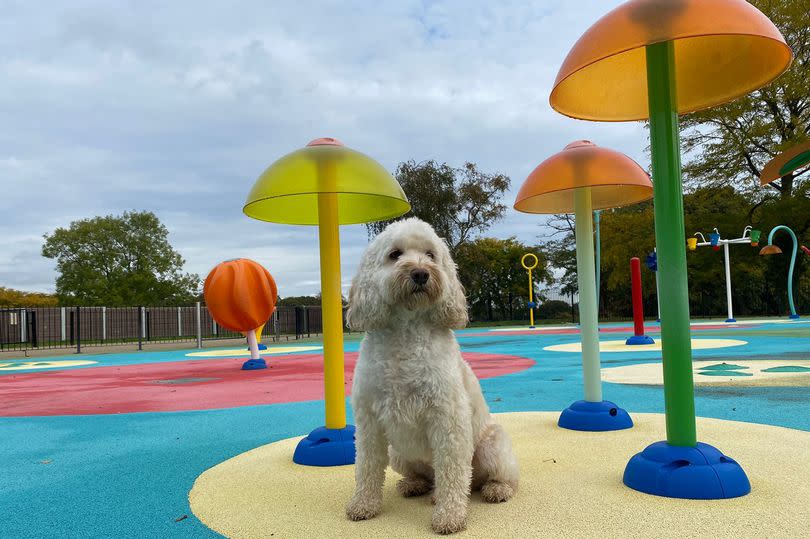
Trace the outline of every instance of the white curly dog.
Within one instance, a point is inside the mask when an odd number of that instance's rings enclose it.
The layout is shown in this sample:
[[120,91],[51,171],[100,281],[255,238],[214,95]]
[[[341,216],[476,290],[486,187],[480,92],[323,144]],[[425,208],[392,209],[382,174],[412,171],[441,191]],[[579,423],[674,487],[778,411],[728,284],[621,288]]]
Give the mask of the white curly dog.
[[518,469],[508,435],[491,417],[476,376],[462,357],[452,329],[464,327],[468,320],[466,299],[447,245],[426,222],[413,218],[392,223],[372,241],[364,254],[349,293],[348,325],[353,329],[366,331],[356,366],[351,400],[356,424],[356,490],[345,511],[352,521],[372,518],[381,511],[385,471],[388,464],[402,476],[396,488],[404,497],[417,496],[433,491],[434,507],[431,525],[436,532],[446,534],[465,529],[470,489],[479,489],[486,502],[504,502],[518,489]]

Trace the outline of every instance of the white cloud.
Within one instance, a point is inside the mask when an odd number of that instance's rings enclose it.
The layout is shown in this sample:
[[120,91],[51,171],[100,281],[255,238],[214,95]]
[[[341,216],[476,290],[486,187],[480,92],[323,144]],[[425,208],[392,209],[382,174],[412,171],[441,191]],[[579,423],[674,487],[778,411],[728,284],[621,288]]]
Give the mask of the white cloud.
[[[637,124],[601,124],[569,120],[549,109],[548,96],[559,65],[579,34],[618,1],[469,2],[463,1],[316,2],[242,0],[229,3],[80,1],[50,5],[47,18],[35,4],[12,1],[0,22],[0,180],[1,285],[33,290],[53,290],[54,264],[40,256],[41,236],[76,219],[134,209],[152,210],[168,225],[173,243],[187,261],[187,270],[204,275],[217,261],[237,256],[249,256],[265,264],[276,277],[283,296],[318,292],[317,236],[314,229],[255,222],[240,213],[244,198],[255,179],[272,161],[320,136],[333,136],[379,160],[389,171],[406,159],[434,159],[456,165],[472,160],[483,170],[507,173],[514,183],[505,201],[511,211],[488,233],[535,243],[544,217],[519,214],[510,209],[518,186],[534,166],[572,140],[585,138],[626,152],[644,164],[645,131]],[[343,281],[347,286],[366,241],[364,226],[342,227]]]

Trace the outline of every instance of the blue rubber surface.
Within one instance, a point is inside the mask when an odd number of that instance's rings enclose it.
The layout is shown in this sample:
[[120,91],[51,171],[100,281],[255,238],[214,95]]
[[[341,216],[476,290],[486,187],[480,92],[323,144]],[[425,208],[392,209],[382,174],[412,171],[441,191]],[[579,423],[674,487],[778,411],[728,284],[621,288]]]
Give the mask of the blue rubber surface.
[[[261,445],[286,438],[305,435],[324,423],[322,401],[215,410],[87,416],[0,418],[0,508],[0,537],[48,538],[53,537],[217,537],[191,514],[187,497],[196,477],[203,471],[231,457]],[[468,336],[482,329],[459,331],[459,340],[464,351],[509,354],[532,358],[538,363],[525,371],[480,381],[492,412],[561,410],[582,396],[581,354],[543,351],[544,346],[578,341],[578,335],[509,335],[499,331],[482,336]],[[696,387],[696,409],[699,416],[754,422],[810,431],[810,387],[707,387]],[[693,352],[696,359],[717,358],[718,362],[754,356],[772,357],[776,366],[785,364],[780,358],[810,358],[810,324],[804,323],[758,326],[750,337],[746,328],[696,331],[694,337],[742,339],[750,342],[747,346]],[[662,387],[603,384],[604,398],[618,403],[631,413],[664,412]],[[91,356],[66,355],[64,359],[91,359],[103,366],[204,358],[185,358],[186,351],[163,351]],[[603,367],[660,361],[660,351],[601,354]],[[761,334],[765,329],[803,328],[794,336],[775,339]],[[616,340],[622,334],[608,334],[601,339]],[[349,342],[345,349],[355,351],[359,343]],[[22,371],[6,371],[1,377],[16,374]]]

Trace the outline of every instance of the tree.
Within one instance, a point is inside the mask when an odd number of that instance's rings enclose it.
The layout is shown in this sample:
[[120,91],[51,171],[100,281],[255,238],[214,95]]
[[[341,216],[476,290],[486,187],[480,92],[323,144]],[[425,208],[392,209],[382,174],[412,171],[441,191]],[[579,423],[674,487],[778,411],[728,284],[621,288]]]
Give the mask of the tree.
[[56,292],[61,304],[102,305],[109,306],[175,304],[193,301],[199,291],[200,279],[196,274],[182,274],[184,261],[179,253],[172,248],[168,241],[168,231],[155,214],[148,212],[126,212],[120,216],[97,217],[72,222],[68,228],[58,228],[51,234],[45,234],[42,255],[57,260]]
[[48,307],[58,305],[58,300],[55,295],[43,293],[22,291],[4,287],[0,287],[0,307]]
[[[481,233],[502,217],[507,207],[498,201],[510,186],[510,179],[501,173],[487,174],[478,170],[475,164],[467,162],[462,168],[453,168],[445,163],[439,164],[432,160],[418,163],[412,160],[399,164],[394,175],[402,187],[412,207],[409,213],[396,219],[397,220],[415,216],[431,224],[439,236],[445,239],[453,252],[463,243],[470,240],[476,232]],[[367,230],[370,237],[380,233],[391,221],[381,221],[367,224]]]
[[492,238],[481,238],[461,244],[457,251],[455,259],[458,266],[459,277],[466,290],[473,319],[493,320],[497,318],[504,320],[513,320],[518,312],[521,318],[526,315],[526,304],[528,300],[527,272],[520,264],[521,257],[526,253],[535,253],[538,257],[539,263],[532,273],[535,289],[535,297],[539,296],[538,292],[540,282],[549,282],[550,278],[544,256],[537,247],[525,245],[512,237],[504,240]]
[[554,231],[543,246],[547,254],[549,266],[557,269],[563,272],[558,281],[560,288],[560,292],[566,295],[572,294],[578,291],[576,249],[574,216],[570,214],[555,214],[546,222],[546,226]]
[[[689,159],[683,168],[689,185],[733,185],[759,199],[767,193],[759,186],[759,175],[764,165],[780,152],[810,138],[810,94],[807,90],[807,83],[810,78],[810,31],[807,0],[752,0],[753,4],[772,20],[781,31],[796,58],[788,71],[768,85],[728,104],[687,115],[682,120],[684,153]],[[810,167],[784,177],[770,186],[784,197],[794,196],[797,183],[810,175],[804,175]]]

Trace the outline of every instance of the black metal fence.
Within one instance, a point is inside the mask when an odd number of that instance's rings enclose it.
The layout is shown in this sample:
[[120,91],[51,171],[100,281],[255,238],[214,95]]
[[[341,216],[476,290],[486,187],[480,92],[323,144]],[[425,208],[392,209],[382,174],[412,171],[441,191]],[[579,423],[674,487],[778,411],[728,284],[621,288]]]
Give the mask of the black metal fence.
[[[226,329],[215,322],[203,304],[174,307],[66,307],[0,308],[0,351],[57,348],[73,348],[79,353],[83,347],[131,344],[137,344],[139,348],[152,343],[195,341],[199,344],[206,340],[244,338],[243,334]],[[282,339],[299,339],[320,334],[322,330],[321,306],[279,306],[262,330],[263,337],[278,341]]]

